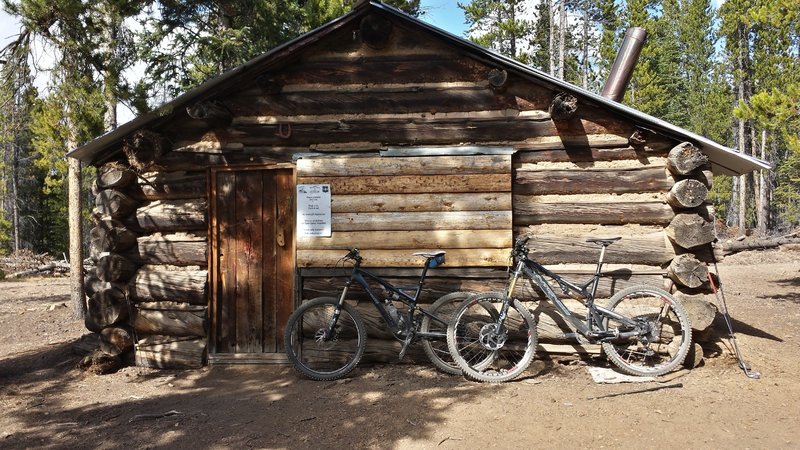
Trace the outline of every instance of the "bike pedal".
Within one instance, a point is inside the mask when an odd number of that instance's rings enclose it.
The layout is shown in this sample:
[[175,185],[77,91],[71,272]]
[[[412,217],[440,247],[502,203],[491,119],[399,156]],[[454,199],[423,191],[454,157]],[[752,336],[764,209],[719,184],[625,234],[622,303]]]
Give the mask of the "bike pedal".
[[412,340],[413,335],[408,335],[405,339],[399,355],[398,361],[402,361],[405,355],[407,349]]

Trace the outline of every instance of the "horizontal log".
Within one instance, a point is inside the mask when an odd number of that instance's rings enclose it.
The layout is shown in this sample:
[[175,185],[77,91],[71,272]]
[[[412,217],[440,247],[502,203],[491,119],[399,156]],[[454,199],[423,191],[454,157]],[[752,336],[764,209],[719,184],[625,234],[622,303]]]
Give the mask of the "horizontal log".
[[407,89],[356,91],[336,90],[334,85],[327,85],[329,90],[318,90],[303,92],[262,93],[255,95],[239,95],[226,100],[226,105],[238,116],[279,116],[329,114],[376,114],[389,112],[398,113],[412,113],[416,112],[439,113],[456,112],[471,108],[475,110],[484,110],[509,109],[517,106],[513,96],[497,95],[485,84],[474,84],[463,86],[455,86],[448,88],[441,86],[408,85]]
[[119,191],[111,189],[106,189],[97,194],[95,198],[96,210],[101,216],[109,216],[114,219],[124,218],[135,210],[139,203],[137,200]]
[[402,157],[303,158],[297,161],[297,171],[298,177],[346,176],[413,175],[485,174],[508,173],[510,168],[511,155],[475,155],[471,156]]
[[388,194],[374,195],[370,194],[358,195],[332,195],[331,207],[333,213],[374,212],[413,212],[454,211],[491,211],[510,210],[512,205],[510,192],[477,192],[475,193],[461,193],[457,194],[447,193],[439,194],[435,193],[413,194]]
[[167,302],[157,302],[158,308],[153,308],[154,303],[146,303],[144,309],[138,304],[134,311],[133,326],[137,333],[141,335],[195,336],[201,337],[206,336],[206,308],[199,310],[188,310],[181,303]]
[[172,171],[192,171],[205,170],[210,166],[238,165],[247,164],[273,165],[287,163],[291,163],[293,155],[303,152],[308,152],[308,147],[296,148],[290,148],[278,146],[272,147],[243,147],[235,152],[223,153],[224,149],[217,142],[211,152],[197,153],[171,152],[159,158],[155,163],[154,168]]
[[511,188],[511,173],[501,174],[442,175],[418,176],[371,176],[349,177],[301,177],[297,178],[297,184],[331,184],[332,195],[347,194],[387,194],[396,193],[400,194],[417,193],[456,193],[479,192],[509,192]]
[[[363,119],[353,118],[345,120],[311,121],[301,116],[294,120],[290,117],[278,123],[235,124],[227,128],[210,131],[185,129],[176,129],[175,141],[237,142],[245,146],[256,145],[309,146],[324,143],[363,141],[375,141],[397,145],[444,144],[475,142],[502,142],[525,141],[532,137],[550,136],[554,137],[574,136],[577,141],[588,142],[588,135],[628,135],[631,128],[628,123],[609,121],[608,116],[588,119],[575,119],[560,123],[557,129],[551,120],[533,120],[529,117],[520,117],[514,120],[508,117],[466,118],[441,118],[433,116],[416,118],[404,117],[389,119],[367,118]],[[627,146],[627,137],[621,144]]]
[[512,224],[512,211],[460,211],[456,212],[364,213],[341,213],[332,215],[332,228],[334,232],[343,231],[395,231],[460,229],[465,230],[510,228]]
[[159,172],[142,177],[139,183],[144,199],[149,200],[168,200],[201,198],[207,195],[207,178],[205,173],[187,172],[179,171],[181,172]]
[[208,244],[206,234],[201,232],[196,234],[186,233],[155,234],[141,237],[137,239],[137,246],[130,252],[125,254],[131,259],[141,264],[162,264],[178,266],[206,266],[208,262],[207,256]]
[[422,54],[417,56],[408,55],[364,58],[353,59],[344,57],[340,58],[326,58],[322,60],[313,60],[297,65],[290,65],[280,72],[273,75],[273,82],[282,85],[322,83],[329,84],[369,84],[375,82],[375,73],[380,73],[387,80],[401,80],[405,83],[421,83],[446,81],[479,82],[485,80],[486,66],[478,61],[467,58],[445,55]]
[[203,230],[207,229],[206,215],[207,211],[207,201],[203,199],[191,199],[187,200],[159,200],[141,207],[136,212],[137,222],[142,229],[152,231],[174,231]]
[[523,226],[550,223],[585,224],[624,224],[633,223],[640,224],[667,225],[675,216],[673,210],[666,204],[659,202],[613,202],[582,203],[574,202],[540,203],[535,196],[514,195],[514,226]]
[[110,282],[123,282],[128,280],[135,272],[137,268],[137,264],[122,255],[114,253],[102,253],[98,259],[96,265],[96,273],[98,278],[103,281]]
[[605,161],[630,160],[636,160],[651,155],[647,155],[642,151],[638,151],[631,146],[615,148],[600,148],[579,146],[581,147],[571,147],[564,149],[549,149],[520,151],[515,161],[522,163],[561,162],[582,162]]
[[629,145],[629,140],[625,135],[609,134],[564,133],[554,136],[535,136],[526,138],[523,141],[513,142],[514,148],[520,151],[532,151],[583,148],[614,148],[625,147]]
[[[506,266],[510,249],[447,249],[446,265],[450,267],[469,266],[487,267],[498,266]],[[382,250],[360,249],[364,267],[420,267],[424,259],[418,256],[413,256],[409,250]],[[297,267],[324,267],[336,265],[343,255],[341,250],[297,250]]]
[[692,208],[702,205],[706,199],[708,192],[707,188],[701,181],[690,179],[685,179],[675,183],[666,196],[666,202],[675,208]]
[[434,249],[445,248],[449,249],[468,248],[510,248],[512,244],[512,232],[508,229],[503,230],[437,230],[415,231],[369,231],[333,232],[330,238],[311,237],[301,236],[297,238],[297,249],[302,250],[343,250],[342,255],[350,248],[388,249],[399,248]]
[[128,159],[129,165],[140,172],[144,171],[151,167],[158,158],[167,153],[171,149],[171,145],[168,139],[162,134],[146,130],[139,129],[123,141],[122,149]]
[[208,270],[188,269],[177,269],[154,265],[145,265],[138,270],[128,285],[130,300],[137,302],[143,302],[166,300],[201,305],[208,304],[207,287]]
[[161,336],[156,335],[144,337],[137,342],[135,348],[135,361],[137,366],[167,369],[189,369],[202,367],[205,359],[206,339],[198,338]]
[[[597,244],[585,242],[588,236],[533,234],[528,244],[531,258],[542,264],[585,263],[594,263],[599,259],[600,248]],[[675,256],[674,250],[667,240],[663,232],[654,232],[649,234],[639,235],[627,235],[607,248],[604,261],[608,263],[655,265],[665,264],[672,260]]]
[[532,194],[536,195],[549,194],[627,193],[654,192],[664,192],[670,189],[672,182],[667,176],[664,166],[617,169],[552,170],[525,171],[516,170],[514,181],[514,193],[519,194]]

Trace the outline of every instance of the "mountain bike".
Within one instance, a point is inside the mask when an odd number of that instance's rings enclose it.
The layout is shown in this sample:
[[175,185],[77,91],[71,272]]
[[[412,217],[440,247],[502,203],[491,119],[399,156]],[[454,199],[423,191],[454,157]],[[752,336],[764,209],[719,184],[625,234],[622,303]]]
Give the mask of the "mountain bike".
[[[617,237],[586,240],[602,247],[594,276],[584,284],[576,284],[550,271],[528,257],[528,235],[516,240],[512,253],[514,268],[505,291],[476,294],[465,301],[454,314],[447,330],[447,343],[452,357],[468,379],[486,382],[500,382],[514,379],[526,369],[534,357],[537,343],[537,334],[535,321],[526,306],[513,295],[520,278],[524,277],[544,293],[546,299],[552,302],[556,310],[577,332],[565,336],[576,338],[580,343],[599,343],[608,359],[625,373],[640,376],[656,376],[672,371],[684,361],[691,344],[691,329],[689,319],[682,305],[667,292],[659,288],[644,285],[628,287],[614,294],[606,307],[595,304],[595,297],[602,273],[603,260],[607,247],[622,238]],[[585,307],[581,318],[567,307],[544,277],[551,279],[565,295],[572,294],[582,300]]]
[[[363,288],[393,336],[402,342],[399,358],[403,358],[409,345],[419,340],[426,355],[439,370],[451,374],[462,374],[447,350],[446,331],[450,316],[462,302],[472,294],[464,292],[455,292],[439,298],[427,310],[417,305],[428,270],[440,266],[445,263],[445,251],[413,254],[426,259],[413,295],[395,286],[380,277],[361,268],[362,259],[357,248],[352,250],[341,259],[353,263],[353,269],[339,297],[320,297],[305,302],[290,316],[285,331],[285,348],[289,359],[297,370],[307,377],[317,380],[333,380],[343,377],[353,370],[365,352],[367,335],[364,320],[354,305],[346,301],[348,291],[354,282]],[[369,280],[376,282],[386,291],[387,296],[379,296],[369,284]],[[401,310],[397,306],[394,302],[400,302]]]

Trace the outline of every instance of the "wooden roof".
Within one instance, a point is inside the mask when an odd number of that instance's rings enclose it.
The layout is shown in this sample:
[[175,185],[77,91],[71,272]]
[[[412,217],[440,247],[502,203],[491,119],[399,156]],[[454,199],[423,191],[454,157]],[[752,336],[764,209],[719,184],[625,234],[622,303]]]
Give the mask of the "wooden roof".
[[576,97],[596,104],[644,129],[653,131],[680,141],[689,141],[699,146],[710,159],[715,174],[737,175],[764,168],[771,168],[767,162],[739,153],[732,149],[684,129],[561,80],[430,25],[378,1],[369,1],[356,6],[353,11],[220,75],[181,95],[160,107],[129,122],[93,140],[71,152],[67,155],[94,165],[112,159],[119,151],[121,141],[137,130],[155,128],[168,122],[188,106],[200,101],[218,98],[239,87],[242,82],[283,66],[293,55],[370,13],[382,14],[411,27],[415,27],[435,38],[455,47],[464,54],[550,88],[572,94]]

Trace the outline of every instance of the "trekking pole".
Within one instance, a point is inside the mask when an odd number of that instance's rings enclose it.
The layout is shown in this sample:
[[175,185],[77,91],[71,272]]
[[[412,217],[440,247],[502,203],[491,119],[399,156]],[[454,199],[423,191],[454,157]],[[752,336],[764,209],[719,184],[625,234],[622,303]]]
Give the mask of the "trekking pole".
[[[707,275],[712,290],[716,297],[718,305],[722,306],[722,314],[725,320],[729,333],[729,338],[731,343],[740,368],[742,369],[747,377],[753,379],[760,379],[761,375],[760,372],[751,369],[749,365],[744,361],[737,343],[727,305],[721,283],[718,289],[710,272]],[[714,270],[717,277],[719,280],[719,272],[716,261],[714,261]]]

